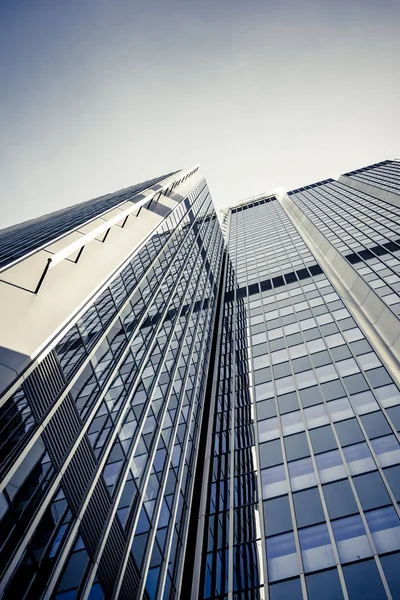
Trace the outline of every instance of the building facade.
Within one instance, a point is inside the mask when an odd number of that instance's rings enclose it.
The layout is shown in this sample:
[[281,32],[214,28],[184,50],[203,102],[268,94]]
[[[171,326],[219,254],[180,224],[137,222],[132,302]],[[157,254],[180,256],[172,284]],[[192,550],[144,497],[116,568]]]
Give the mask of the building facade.
[[223,250],[223,237],[205,181],[195,169],[166,176],[2,232],[3,269],[0,275],[3,310],[0,359],[2,380],[1,415],[1,590],[3,598],[101,598],[176,597],[180,588],[203,409]]
[[400,599],[400,436],[399,360],[400,356],[400,161],[387,161],[346,175],[278,195],[253,198],[229,209],[226,216],[228,256],[224,274],[224,298],[218,328],[219,359],[214,381],[204,473],[192,598],[211,599],[319,600]]
[[0,598],[210,600],[371,600],[400,599],[400,161],[387,161],[285,193],[256,196],[228,209],[219,223],[206,183],[197,168],[175,172],[0,232],[0,437],[1,467],[0,542]]

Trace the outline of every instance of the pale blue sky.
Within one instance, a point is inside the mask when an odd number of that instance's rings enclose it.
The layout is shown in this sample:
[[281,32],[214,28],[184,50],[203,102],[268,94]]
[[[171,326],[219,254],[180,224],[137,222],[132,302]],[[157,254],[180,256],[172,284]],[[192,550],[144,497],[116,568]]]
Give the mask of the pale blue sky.
[[400,2],[393,0],[0,0],[0,177],[1,183],[0,228],[173,170],[201,162],[217,206],[282,185],[289,189],[400,154],[400,34]]

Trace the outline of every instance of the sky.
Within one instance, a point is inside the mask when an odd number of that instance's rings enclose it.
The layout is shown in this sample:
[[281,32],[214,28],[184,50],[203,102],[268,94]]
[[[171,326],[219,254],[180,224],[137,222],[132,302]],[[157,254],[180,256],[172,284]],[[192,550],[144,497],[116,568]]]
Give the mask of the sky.
[[283,186],[289,190],[400,154],[400,2],[396,0],[0,0],[0,228],[200,162],[217,207],[236,203],[240,199]]

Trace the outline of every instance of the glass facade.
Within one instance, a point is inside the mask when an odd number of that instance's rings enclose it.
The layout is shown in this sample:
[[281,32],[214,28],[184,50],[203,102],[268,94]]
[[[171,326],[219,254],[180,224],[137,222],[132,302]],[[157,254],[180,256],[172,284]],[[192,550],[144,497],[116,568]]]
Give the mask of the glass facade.
[[[144,189],[163,194],[164,205],[146,213],[151,225],[146,235],[97,287],[80,310],[52,334],[29,365],[0,395],[0,597],[8,599],[157,600],[319,600],[400,599],[400,375],[387,362],[375,324],[368,330],[346,294],[346,280],[339,289],[329,264],[304,233],[304,223],[313,224],[357,280],[365,285],[400,328],[400,161],[385,161],[345,175],[359,187],[330,179],[276,196],[258,196],[229,209],[219,222],[205,180],[192,170],[158,178],[31,222],[0,232],[0,266],[8,266],[124,202],[141,200]],[[298,210],[297,223],[287,203]]]
[[176,597],[181,580],[205,392],[208,365],[223,250],[222,234],[205,180],[201,179],[187,196],[183,197],[147,240],[109,283],[41,362],[1,406],[1,450],[2,454],[1,539],[2,598],[103,598]]
[[[399,598],[400,530],[399,490],[400,482],[400,391],[364,333],[277,198],[265,196],[233,208],[229,214],[228,239],[228,265],[225,272],[223,315],[219,336],[220,349],[213,421],[210,436],[212,449],[209,472],[205,476],[209,490],[200,527],[203,543],[199,582],[199,597],[206,599],[242,599]],[[398,262],[400,213],[397,206],[331,180],[288,193],[291,199],[379,295],[395,315],[399,317],[400,295]]]

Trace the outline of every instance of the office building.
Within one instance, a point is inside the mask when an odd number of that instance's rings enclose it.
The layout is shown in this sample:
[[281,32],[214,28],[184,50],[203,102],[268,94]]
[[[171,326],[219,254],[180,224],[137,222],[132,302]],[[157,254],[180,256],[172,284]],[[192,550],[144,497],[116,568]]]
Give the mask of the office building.
[[1,592],[3,598],[123,598],[154,597],[157,588],[175,598],[181,581],[202,416],[223,249],[222,234],[205,181],[196,169],[177,172],[3,231],[0,235],[2,266],[0,275],[1,313],[0,369],[1,373]]
[[319,600],[400,598],[400,444],[400,396],[399,392],[400,324],[400,161],[387,161],[346,175],[278,195],[254,197],[231,208],[226,215],[228,257],[223,277],[224,299],[218,326],[219,361],[215,375],[207,443],[192,598],[217,599]]
[[204,179],[197,168],[167,175],[0,232],[1,518],[1,595],[5,598],[208,600],[348,600],[400,599],[400,226],[400,161],[389,160],[291,191],[253,197],[231,206],[218,220]]

